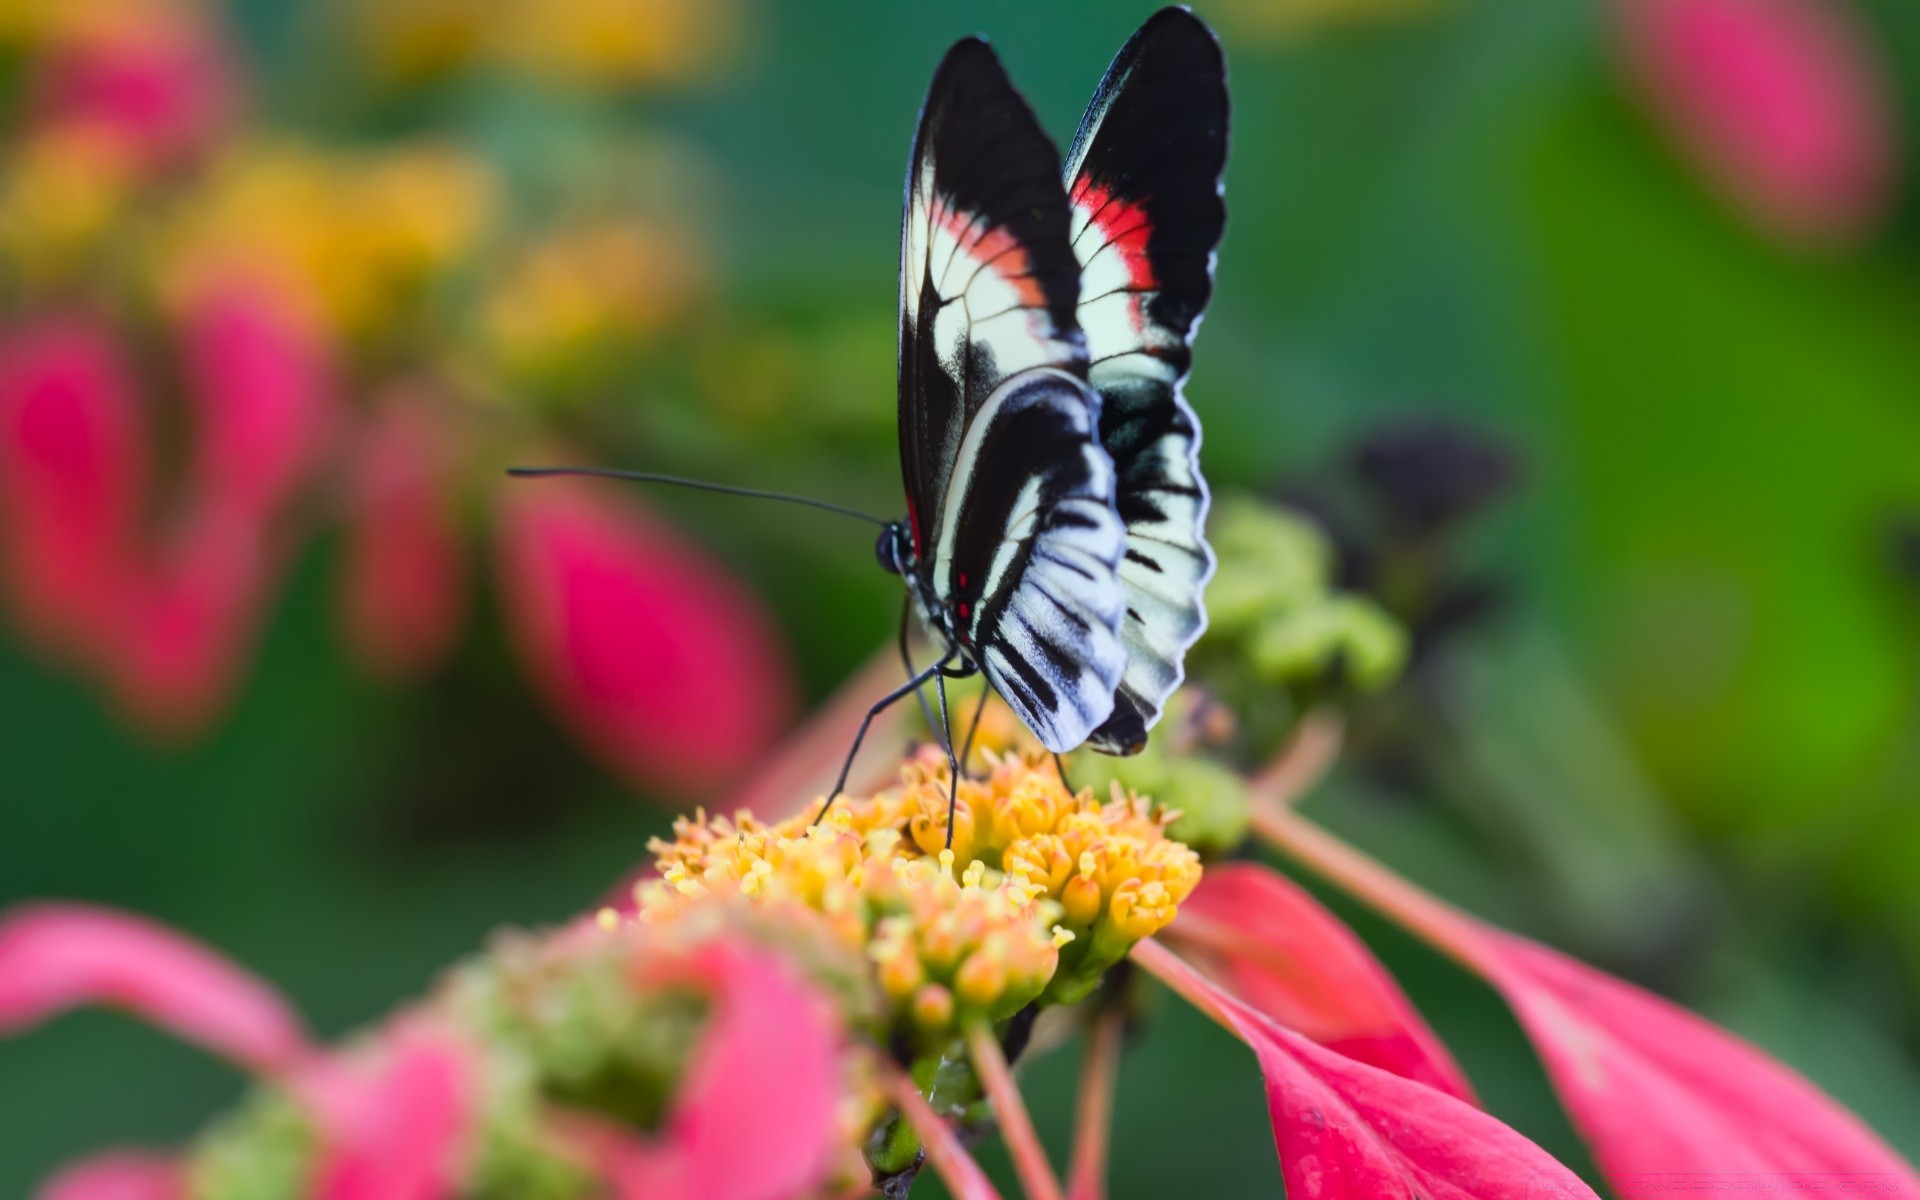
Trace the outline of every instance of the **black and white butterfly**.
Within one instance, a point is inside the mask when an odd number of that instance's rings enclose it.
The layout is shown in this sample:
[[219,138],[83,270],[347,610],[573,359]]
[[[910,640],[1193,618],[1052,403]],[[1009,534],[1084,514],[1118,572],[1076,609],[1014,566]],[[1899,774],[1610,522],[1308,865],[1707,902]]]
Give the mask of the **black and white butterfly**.
[[[909,601],[939,646],[941,658],[871,708],[826,805],[839,795],[872,717],[928,682],[980,673],[1055,754],[1083,746],[1114,755],[1138,752],[1182,676],[1184,655],[1206,626],[1201,596],[1214,564],[1202,532],[1209,497],[1197,463],[1200,428],[1182,393],[1192,337],[1211,294],[1214,253],[1225,223],[1221,189],[1229,117],[1223,56],[1210,30],[1188,10],[1161,9],[1122,48],[1095,92],[1064,164],[984,39],[959,41],[939,65],[922,109],[909,163],[901,238],[898,410],[907,517],[890,523],[816,500],[650,474],[583,468],[517,468],[514,474],[599,474],[788,500],[860,516],[883,526],[877,549],[882,566],[907,580]],[[959,773],[940,685],[947,754]]]
[[1184,655],[1206,624],[1201,595],[1214,563],[1202,533],[1208,496],[1197,462],[1199,427],[1182,394],[1193,334],[1211,292],[1214,251],[1225,221],[1220,182],[1226,147],[1227,103],[1222,55],[1210,31],[1186,9],[1168,8],[1153,16],[1120,51],[1090,104],[1064,165],[985,41],[969,38],[951,49],[933,78],[910,157],[903,222],[899,359],[900,444],[909,515],[882,532],[881,563],[906,578],[920,617],[946,651],[944,674],[981,672],[1045,746],[1057,753],[1083,746],[1118,755],[1138,751],[1181,677]]

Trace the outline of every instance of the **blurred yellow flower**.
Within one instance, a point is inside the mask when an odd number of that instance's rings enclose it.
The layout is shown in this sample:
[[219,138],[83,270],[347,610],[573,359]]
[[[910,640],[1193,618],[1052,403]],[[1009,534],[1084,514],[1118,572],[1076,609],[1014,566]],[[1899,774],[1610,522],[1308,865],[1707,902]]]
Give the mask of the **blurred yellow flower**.
[[55,128],[17,144],[0,177],[0,253],[29,286],[68,276],[112,228],[124,212],[138,174],[138,165],[121,140],[90,127]]
[[493,206],[495,182],[485,165],[448,146],[418,145],[372,155],[335,153],[297,145],[257,145],[237,149],[169,213],[156,255],[160,291],[169,301],[182,302],[233,271],[272,280],[309,302],[339,331],[353,336],[379,328],[436,272],[452,266],[482,233]]
[[632,220],[599,222],[560,231],[526,245],[489,285],[480,316],[484,342],[502,367],[514,377],[547,380],[568,376],[605,354],[640,343],[689,308],[704,286],[702,259],[685,230]]
[[735,44],[739,15],[730,0],[362,0],[354,17],[361,42],[382,68],[404,78],[419,78],[469,66],[490,66],[536,78],[606,88],[691,82],[709,75]]
[[1437,0],[1230,0],[1218,13],[1222,26],[1233,34],[1255,41],[1270,40],[1278,41],[1301,36],[1329,27],[1387,23],[1426,15],[1437,7]]

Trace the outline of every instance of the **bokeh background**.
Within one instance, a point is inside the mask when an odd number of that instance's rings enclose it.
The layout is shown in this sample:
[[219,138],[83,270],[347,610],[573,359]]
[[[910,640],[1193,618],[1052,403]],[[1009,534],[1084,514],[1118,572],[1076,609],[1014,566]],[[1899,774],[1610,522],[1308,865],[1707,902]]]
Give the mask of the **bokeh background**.
[[[1147,3],[639,0],[0,0],[0,596],[0,898],[77,897],[146,912],[213,942],[282,986],[328,1036],[374,1019],[503,924],[541,924],[589,906],[680,807],[725,797],[796,721],[891,635],[899,586],[874,568],[868,530],[829,516],[712,497],[504,481],[508,462],[566,460],[667,469],[898,510],[893,388],[899,182],[921,90],[950,40],[985,31],[1055,137],[1065,141],[1109,56],[1152,8]],[[1215,486],[1280,497],[1324,526],[1344,577],[1412,630],[1414,653],[1398,684],[1359,706],[1349,764],[1311,803],[1316,816],[1447,897],[1680,998],[1808,1072],[1912,1157],[1920,1144],[1920,354],[1920,10],[1906,0],[1217,0],[1197,4],[1226,44],[1235,106],[1227,235],[1191,386]],[[0,1196],[22,1195],[53,1165],[106,1142],[181,1139],[238,1093],[235,1074],[112,1015],[80,1015],[0,1048]],[[1278,1185],[1254,1069],[1225,1037],[1170,1004],[1126,1060],[1118,1109],[1114,1196],[1270,1194]],[[1591,1168],[1492,993],[1347,906],[1503,1116],[1579,1168]],[[1064,1146],[1075,1050],[1032,1064],[1042,1133]]]

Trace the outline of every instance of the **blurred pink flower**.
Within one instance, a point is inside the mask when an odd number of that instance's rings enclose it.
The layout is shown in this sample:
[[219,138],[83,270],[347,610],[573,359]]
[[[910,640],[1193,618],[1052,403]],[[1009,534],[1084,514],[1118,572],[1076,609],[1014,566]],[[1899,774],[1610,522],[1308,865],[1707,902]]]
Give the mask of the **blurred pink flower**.
[[143,528],[141,514],[153,490],[150,432],[118,345],[108,328],[82,318],[45,318],[0,337],[0,525],[7,590],[24,627],[48,646],[100,672],[129,713],[153,731],[175,735],[196,732],[220,712],[237,679],[282,555],[276,528],[323,460],[334,415],[327,345],[291,306],[268,291],[236,283],[206,292],[182,315],[178,329],[189,403],[189,455],[176,512]]
[[185,3],[124,4],[118,9],[69,22],[37,67],[31,95],[35,118],[42,123],[84,128],[111,138],[117,147],[151,166],[160,166],[205,148],[229,125],[238,101],[237,69],[219,28],[203,8]]
[[110,624],[125,562],[136,537],[139,505],[147,483],[144,436],[127,367],[107,329],[82,317],[43,317],[0,334],[0,573],[13,610],[26,629],[50,648],[73,656],[95,647]]
[[370,419],[351,447],[347,482],[345,560],[340,578],[339,605],[349,646],[375,673],[390,678],[415,677],[440,662],[460,636],[466,617],[466,551],[455,517],[451,478],[463,432],[430,396],[405,391],[392,396]]
[[483,1092],[476,1077],[476,1054],[450,1035],[421,1023],[401,1026],[375,1050],[373,1063],[332,1058],[316,1059],[294,1082],[294,1090],[318,1122],[323,1152],[312,1191],[313,1200],[439,1200],[459,1194],[470,1130]]
[[673,982],[694,984],[712,996],[713,1009],[658,1136],[634,1135],[596,1121],[579,1123],[573,1131],[574,1140],[624,1200],[775,1200],[804,1194],[824,1177],[839,1143],[836,1130],[841,1093],[840,1030],[832,1008],[785,963],[768,952],[718,943],[702,947],[674,973]]
[[175,737],[188,737],[205,728],[222,710],[238,678],[259,621],[272,571],[263,518],[232,508],[204,504],[188,514],[158,545],[143,548],[129,567],[109,656],[103,665],[114,694],[126,711],[148,732]]
[[1870,230],[1885,213],[1898,175],[1895,117],[1884,65],[1847,0],[1619,0],[1618,27],[1626,65],[1655,115],[1682,150],[1747,219],[1774,236],[1796,243],[1825,244],[1849,241]]
[[182,1200],[187,1190],[179,1168],[168,1158],[138,1150],[115,1150],[101,1153],[70,1166],[43,1185],[38,1194],[38,1200]]
[[717,565],[631,501],[616,504],[604,490],[571,482],[543,481],[505,489],[500,503],[497,568],[515,639],[536,682],[567,725],[610,764],[634,779],[692,790],[707,789],[735,776],[779,733],[791,709],[793,682],[785,650],[760,603]]
[[146,920],[115,911],[78,904],[48,903],[18,907],[0,919],[0,1033],[16,1032],[83,1004],[119,1007],[259,1072],[276,1072],[290,1067],[307,1055],[307,1041],[299,1020],[271,988],[194,942]]
[[251,516],[270,517],[305,483],[326,452],[336,410],[332,404],[330,349],[320,330],[283,291],[234,276],[199,293],[180,319],[180,349],[196,424],[191,486],[199,503]]

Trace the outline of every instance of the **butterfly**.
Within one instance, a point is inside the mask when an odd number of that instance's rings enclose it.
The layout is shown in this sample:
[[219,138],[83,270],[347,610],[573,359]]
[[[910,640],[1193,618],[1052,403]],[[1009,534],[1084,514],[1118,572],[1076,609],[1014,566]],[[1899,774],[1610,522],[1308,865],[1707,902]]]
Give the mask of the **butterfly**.
[[1198,464],[1200,425],[1182,393],[1196,328],[1211,296],[1214,256],[1226,220],[1221,191],[1229,124],[1224,59],[1214,35],[1187,9],[1172,6],[1153,15],[1120,50],[1095,92],[1064,162],[984,39],[958,41],[938,66],[921,111],[906,178],[901,235],[898,412],[906,517],[890,522],[822,501],[654,474],[586,468],[514,468],[517,475],[596,474],[798,502],[880,524],[876,553],[882,566],[907,581],[907,601],[940,649],[940,658],[869,709],[817,821],[840,794],[872,719],[931,680],[938,689],[954,788],[959,775],[943,680],[980,674],[1050,751],[1138,752],[1182,677],[1185,654],[1206,626],[1202,595],[1215,563],[1203,534],[1209,494]]
[[1194,332],[1211,294],[1214,253],[1225,223],[1221,186],[1229,115],[1222,53],[1210,30],[1185,8],[1166,8],[1147,21],[1121,49],[1092,98],[1062,169],[1056,152],[985,40],[963,39],[946,54],[931,83],[909,159],[902,229],[898,402],[907,517],[883,528],[877,550],[883,567],[904,577],[921,621],[945,652],[932,678],[981,672],[1047,749],[1137,753],[1181,678],[1185,653],[1206,626],[1202,595],[1214,562],[1202,531],[1209,497],[1198,465],[1199,423],[1182,394]]

